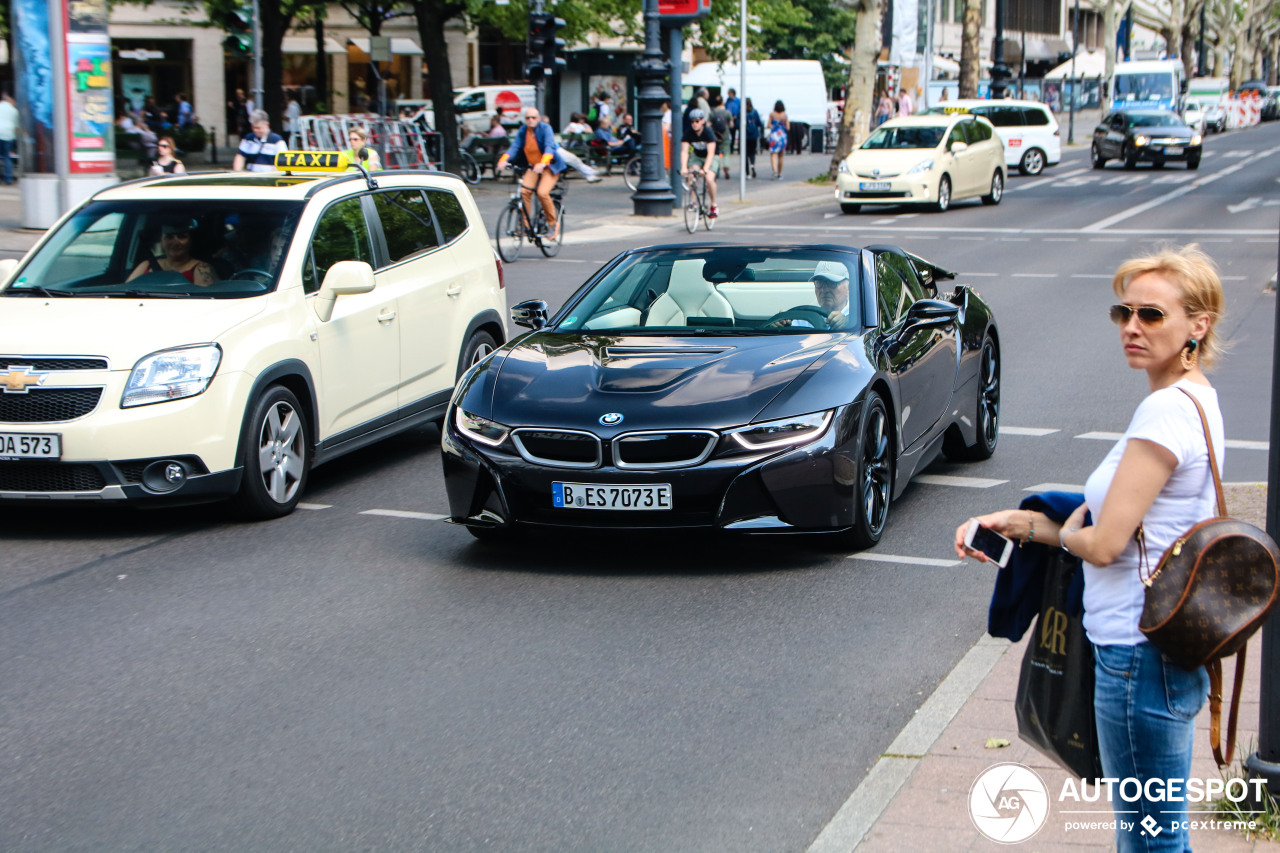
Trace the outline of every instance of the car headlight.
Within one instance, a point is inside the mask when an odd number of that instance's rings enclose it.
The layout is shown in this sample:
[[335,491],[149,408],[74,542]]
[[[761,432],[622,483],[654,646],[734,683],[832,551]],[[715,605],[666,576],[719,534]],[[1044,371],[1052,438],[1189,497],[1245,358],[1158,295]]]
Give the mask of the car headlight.
[[1190,144],[1193,146],[1197,146],[1201,145],[1203,140],[1202,135],[1197,133],[1192,135]]
[[934,161],[932,158],[920,162],[911,168],[907,173],[909,175],[914,175],[924,173],[930,171],[934,165]]
[[1141,135],[1137,135],[1134,140],[1134,144],[1137,146],[1143,146],[1147,145],[1149,141],[1147,137]]
[[459,407],[456,408],[455,423],[461,433],[485,445],[496,447],[503,443],[510,431],[509,427],[493,421],[469,413]]
[[815,440],[825,433],[833,418],[833,410],[826,411],[754,424],[729,431],[729,435],[743,447],[752,450],[758,450],[793,445],[799,445]]
[[177,348],[153,353],[139,360],[132,370],[120,403],[122,408],[139,406],[185,398],[201,394],[214,376],[220,363],[222,352],[218,344],[204,344]]
[[851,170],[848,164],[847,160],[841,160],[838,165],[837,173],[844,174],[851,174]]

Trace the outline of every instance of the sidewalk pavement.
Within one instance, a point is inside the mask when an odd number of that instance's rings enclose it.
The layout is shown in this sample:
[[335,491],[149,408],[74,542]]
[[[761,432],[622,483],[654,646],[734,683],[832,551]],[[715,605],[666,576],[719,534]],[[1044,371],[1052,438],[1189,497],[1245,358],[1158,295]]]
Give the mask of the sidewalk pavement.
[[[884,753],[867,778],[808,852],[855,850],[859,853],[899,853],[903,851],[973,851],[1022,850],[1028,853],[1078,853],[1115,850],[1112,830],[1067,828],[1068,821],[1108,821],[1109,816],[1063,814],[1075,804],[1056,802],[1068,773],[1018,737],[1014,703],[1026,638],[1014,644],[984,636],[917,713],[915,718]],[[1025,764],[1035,770],[1046,783],[1050,796],[1050,811],[1044,827],[1032,838],[1017,845],[999,844],[982,837],[969,817],[968,800],[973,781],[989,766],[1006,762]],[[1256,746],[1259,714],[1261,638],[1256,634],[1249,644],[1233,769],[1238,776],[1240,764]],[[1191,842],[1196,853],[1238,853],[1280,851],[1280,845],[1247,839],[1230,829],[1192,829]],[[1227,500],[1232,515],[1264,526],[1266,488],[1254,484],[1227,484]],[[1197,720],[1192,775],[1200,780],[1221,778],[1209,745],[1209,712],[1207,704]],[[1224,689],[1230,693],[1235,659],[1224,662]],[[1216,815],[1191,807],[1189,820],[1212,820]],[[990,737],[1010,742],[1004,748],[987,748]],[[1229,694],[1224,697],[1222,729],[1225,738]],[[1080,809],[1104,808],[1105,798],[1098,804],[1081,803]]]

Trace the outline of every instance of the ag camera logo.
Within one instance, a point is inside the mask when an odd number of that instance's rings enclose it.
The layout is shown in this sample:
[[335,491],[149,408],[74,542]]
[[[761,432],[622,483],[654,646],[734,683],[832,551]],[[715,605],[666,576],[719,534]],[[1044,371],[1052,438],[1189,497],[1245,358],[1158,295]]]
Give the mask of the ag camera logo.
[[969,809],[971,819],[980,833],[992,841],[1004,844],[1020,843],[1034,836],[1047,822],[1049,811],[1049,797],[1046,785],[1037,773],[1024,765],[1013,763],[1002,763],[990,767],[978,776],[970,790]]

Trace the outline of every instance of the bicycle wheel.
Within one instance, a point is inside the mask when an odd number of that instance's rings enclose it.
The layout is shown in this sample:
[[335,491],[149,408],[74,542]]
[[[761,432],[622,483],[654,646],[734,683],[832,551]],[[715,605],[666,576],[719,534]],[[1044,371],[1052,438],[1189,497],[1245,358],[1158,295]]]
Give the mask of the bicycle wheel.
[[495,240],[499,255],[504,262],[510,263],[515,261],[519,255],[524,237],[524,229],[519,209],[519,202],[508,205],[499,216],[495,230]]
[[709,216],[710,207],[706,202],[706,190],[704,184],[702,193],[700,196],[700,206],[703,212],[703,223],[707,231],[713,230],[717,219]]
[[[541,235],[538,240],[538,245],[543,255],[549,258],[556,256],[560,250],[563,239],[565,225],[563,203],[559,200],[554,200],[557,221],[559,225],[559,234],[553,242],[549,233]],[[539,220],[543,219],[540,211]]]
[[624,180],[629,189],[636,191],[640,182],[642,174],[642,168],[641,159],[638,154],[628,162],[624,171]]
[[480,170],[477,161],[470,153],[464,151],[459,153],[459,175],[466,182],[473,185],[478,184],[480,180]]
[[696,189],[697,183],[695,182],[686,187],[685,198],[684,218],[686,230],[691,234],[696,232],[701,214],[701,208],[699,196]]

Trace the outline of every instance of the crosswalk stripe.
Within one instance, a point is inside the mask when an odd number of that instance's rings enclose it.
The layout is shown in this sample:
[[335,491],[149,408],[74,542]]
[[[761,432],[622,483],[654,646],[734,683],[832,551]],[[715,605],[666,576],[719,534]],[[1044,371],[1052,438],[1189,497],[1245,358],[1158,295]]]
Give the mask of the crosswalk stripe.
[[322,510],[331,508],[331,505],[301,502],[297,504],[297,509],[308,510]]
[[1042,483],[1024,488],[1023,491],[1037,493],[1051,491],[1076,492],[1084,492],[1084,486],[1080,484]]
[[362,515],[369,515],[421,520],[435,521],[444,519],[448,516],[443,515],[427,513],[387,509],[372,509],[359,512]]
[[959,565],[963,561],[957,560],[947,560],[932,558],[913,557],[865,552],[859,552],[848,555],[848,559],[856,559],[868,561],[931,567],[951,567]]
[[1004,435],[1013,435],[1032,436],[1039,437],[1055,433],[1061,430],[1057,428],[1040,428],[1009,426],[1001,425],[998,429],[999,434]]
[[913,482],[931,485],[950,486],[972,488],[989,488],[1004,484],[1009,481],[1002,479],[990,479],[944,475],[923,474],[913,478]]
[[[1229,439],[1224,442],[1227,448],[1246,450],[1256,450],[1269,451],[1269,442],[1244,440],[1235,440]],[[1123,437],[1122,433],[1097,431],[1081,434],[1074,437],[1081,439],[1113,441],[1117,441]]]

